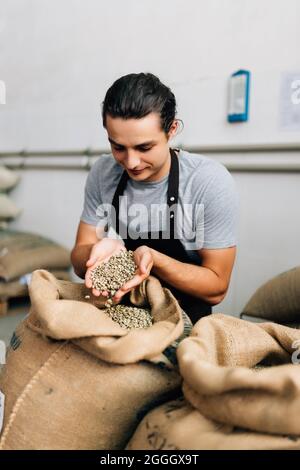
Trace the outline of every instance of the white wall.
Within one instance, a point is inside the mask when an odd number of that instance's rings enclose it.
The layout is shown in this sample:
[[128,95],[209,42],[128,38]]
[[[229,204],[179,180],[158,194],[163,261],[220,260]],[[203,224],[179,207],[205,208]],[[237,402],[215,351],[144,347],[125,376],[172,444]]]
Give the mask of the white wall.
[[[214,312],[239,313],[255,290],[264,282],[276,275],[295,266],[300,266],[300,211],[299,207],[300,195],[300,172],[295,173],[233,173],[239,189],[241,208],[239,231],[239,242],[235,267],[232,276],[230,288],[224,301],[214,308]],[[300,151],[296,157],[300,158]]]
[[[131,72],[150,71],[156,74],[175,91],[178,101],[178,116],[184,120],[185,128],[173,143],[183,147],[220,144],[300,142],[299,131],[283,131],[279,125],[279,91],[282,72],[299,70],[300,4],[297,0],[191,0],[185,1],[121,0],[2,0],[0,14],[0,80],[6,81],[7,103],[0,106],[0,151],[34,150],[78,150],[84,148],[107,148],[106,134],[101,125],[100,104],[108,87],[119,76]],[[299,247],[300,221],[297,203],[300,199],[300,173],[235,173],[233,175],[237,182],[241,198],[241,218],[238,256],[227,299],[214,310],[229,313],[238,313],[254,290],[265,280],[281,271],[300,264]],[[48,235],[69,247],[73,244],[78,219],[81,211],[86,170],[69,169],[23,169],[21,184],[12,192],[12,196],[23,209],[23,214],[12,226]],[[232,126],[226,123],[227,77],[238,68],[246,68],[252,71],[250,123]],[[253,154],[226,157],[252,160]],[[255,158],[268,159],[274,156],[256,154]],[[279,153],[278,157],[284,163],[287,155]],[[213,157],[224,160],[222,153]],[[292,157],[299,161],[299,152]],[[70,157],[67,162],[79,161]]]
[[[178,98],[180,117],[185,121],[185,129],[178,139],[182,145],[250,142],[299,141],[298,133],[282,131],[279,126],[278,105],[281,72],[300,71],[299,51],[300,33],[299,23],[300,5],[298,0],[125,0],[2,0],[0,14],[0,79],[5,81],[7,89],[7,104],[0,107],[0,150],[33,149],[74,149],[91,146],[103,148],[108,143],[100,121],[100,104],[109,85],[121,75],[132,72],[151,71],[172,87]],[[251,119],[247,125],[230,125],[226,123],[227,81],[229,74],[240,68],[248,68],[252,73],[251,102],[250,107]]]

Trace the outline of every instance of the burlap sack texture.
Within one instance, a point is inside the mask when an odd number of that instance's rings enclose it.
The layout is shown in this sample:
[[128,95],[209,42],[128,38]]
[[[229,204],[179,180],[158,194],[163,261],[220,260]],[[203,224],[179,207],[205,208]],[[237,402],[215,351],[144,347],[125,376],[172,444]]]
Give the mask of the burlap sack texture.
[[29,273],[37,269],[58,270],[66,269],[70,267],[70,251],[55,242],[44,237],[36,234],[24,232],[19,232],[12,230],[0,230],[0,280],[8,282],[14,280],[27,273]]
[[241,319],[245,315],[252,317],[259,317],[267,320],[299,327],[300,323],[300,267],[296,267],[274,277],[259,287],[244,307],[241,315]]
[[[28,295],[28,285],[25,283],[20,283],[20,280],[16,280],[11,282],[0,282],[0,300],[5,299],[21,297]],[[70,273],[66,270],[59,271],[52,271],[52,273],[57,279],[64,280],[70,280]]]
[[[180,343],[177,353],[181,374],[184,380],[183,387],[184,398],[173,401],[157,408],[146,416],[127,445],[127,449],[199,449],[300,449],[300,331],[272,323],[255,324],[220,314],[214,314],[199,320],[193,329],[191,335]],[[292,358],[298,363],[293,365]]]
[[11,200],[9,196],[0,192],[0,222],[12,219],[15,219],[22,211],[21,209],[17,207],[13,200]]
[[9,221],[17,217],[22,211],[22,209],[18,208],[13,201],[7,194],[3,194],[13,188],[20,180],[20,176],[13,171],[1,165],[0,166],[0,230],[5,230],[8,226]]
[[[0,282],[0,305],[5,303],[12,299],[23,297],[28,297],[28,285],[25,283],[20,283],[20,279],[9,282]],[[66,269],[61,271],[53,271],[52,274],[58,279],[66,280],[70,280],[70,274]],[[2,316],[0,312],[0,317]],[[8,304],[7,309],[8,311]]]
[[126,450],[279,450],[277,449],[286,450],[299,449],[299,444],[293,436],[279,436],[268,434],[258,433],[215,422],[205,417],[182,397],[164,404],[151,411],[146,415],[138,426],[133,436],[127,445]]
[[[206,417],[218,422],[259,432],[283,435],[300,436],[300,423],[299,419],[300,407],[300,330],[269,322],[257,324],[220,314],[215,314],[199,321],[194,327],[190,337],[183,340],[177,350],[177,355],[181,374],[184,380],[183,389],[185,398]],[[300,438],[298,444],[300,449]]]
[[0,165],[0,192],[2,192],[7,191],[13,188],[19,182],[20,178],[20,177],[16,172],[9,169],[2,165]]
[[137,306],[150,306],[155,323],[150,329],[126,331],[108,317],[101,308],[105,299],[98,298],[86,299],[86,295],[90,293],[84,285],[58,280],[47,271],[39,270],[34,272],[29,289],[32,304],[29,317],[21,324],[15,333],[4,370],[0,378],[0,389],[6,396],[4,425],[0,441],[0,449],[123,449],[141,419],[148,410],[177,395],[180,390],[181,380],[177,370],[162,352],[182,335],[184,329],[181,308],[169,290],[162,288],[158,280],[151,276],[130,293],[130,301]]

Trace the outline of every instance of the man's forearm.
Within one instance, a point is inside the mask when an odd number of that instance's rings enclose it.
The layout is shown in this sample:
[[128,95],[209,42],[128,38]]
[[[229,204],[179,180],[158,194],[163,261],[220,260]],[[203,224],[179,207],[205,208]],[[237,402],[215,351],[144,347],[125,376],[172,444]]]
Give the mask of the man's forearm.
[[91,250],[94,245],[92,244],[89,244],[85,245],[79,245],[74,248],[71,253],[71,261],[74,268],[75,273],[81,278],[83,279],[85,277],[86,269],[87,271],[86,264],[87,260],[89,259]]
[[222,287],[221,281],[217,274],[208,268],[181,262],[159,252],[155,250],[151,249],[153,256],[154,263],[151,272],[174,287],[186,293],[202,299],[212,304],[216,304],[221,302],[225,293]]

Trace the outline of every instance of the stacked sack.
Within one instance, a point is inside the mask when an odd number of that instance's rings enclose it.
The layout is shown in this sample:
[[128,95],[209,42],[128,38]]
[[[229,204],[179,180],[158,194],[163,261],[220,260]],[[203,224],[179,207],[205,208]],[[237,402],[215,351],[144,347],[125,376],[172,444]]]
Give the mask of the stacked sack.
[[[214,314],[201,318],[193,327],[170,291],[162,287],[159,281],[151,276],[130,292],[130,303],[138,308],[150,308],[154,324],[145,330],[124,330],[107,315],[104,308],[106,298],[94,298],[85,285],[60,281],[47,271],[39,270],[34,272],[30,286],[31,308],[30,314],[16,330],[0,380],[0,391],[5,397],[4,421],[2,432],[0,428],[0,449],[65,449],[190,450],[283,450],[300,449],[300,330],[272,322],[254,323],[221,314]],[[285,285],[294,300],[289,306],[289,320],[297,318],[297,272],[297,268],[288,274],[290,283]],[[277,297],[277,306],[273,303],[272,314],[277,320],[281,305]],[[286,282],[286,274],[280,279]]]
[[7,193],[9,191],[19,182],[20,178],[18,175],[7,168],[3,166],[0,166],[0,228],[3,229],[8,227],[8,221],[15,219],[21,212],[21,211],[9,197]]
[[144,415],[155,406],[178,397],[180,393],[181,379],[176,361],[176,347],[188,335],[192,325],[169,290],[162,287],[158,279],[151,276],[129,293],[132,306],[150,309],[154,324],[146,329],[124,329],[107,315],[104,308],[106,297],[94,297],[84,284],[57,280],[49,271],[37,270],[33,274],[30,286],[31,311],[29,315],[20,325],[15,332],[0,379],[0,391],[5,395],[4,421],[0,442],[0,450],[40,449],[123,449]]
[[20,178],[15,173],[4,167],[0,166],[0,317],[7,313],[9,299],[20,297],[24,297],[28,295],[28,283],[30,279],[31,272],[39,268],[47,269],[54,272],[57,277],[61,279],[69,279],[70,258],[70,254],[68,250],[51,240],[36,234],[16,231],[8,229],[8,222],[18,216],[21,211],[8,196],[6,192],[13,188],[18,182]]
[[272,323],[254,323],[221,314],[213,314],[198,321],[193,328],[190,336],[182,341],[177,350],[177,354],[181,375],[183,379],[182,396],[163,405],[150,412],[142,421],[127,446],[127,450],[172,450],[249,450],[300,449],[300,423],[298,418],[300,411],[300,330]]
[[259,319],[267,321],[271,321],[296,328],[300,328],[300,267],[298,266],[277,275],[259,287],[246,304],[241,314],[241,318],[252,320]]
[[14,298],[28,296],[28,284],[31,278],[31,273],[38,268],[47,269],[53,272],[57,278],[69,280],[70,254],[68,250],[55,242],[42,236],[36,234],[24,232],[19,232],[11,230],[0,230],[0,305],[2,305],[2,315],[6,314],[9,300]]
[[300,449],[300,429],[298,417],[300,410],[300,268],[296,267],[274,277],[259,287],[244,307],[241,314],[241,318],[250,318],[250,322],[219,314],[214,314],[196,323],[189,338],[183,341],[177,351],[181,374],[183,378],[183,395],[178,399],[168,402],[149,413],[140,424],[127,446],[129,450],[169,449],[244,450]]

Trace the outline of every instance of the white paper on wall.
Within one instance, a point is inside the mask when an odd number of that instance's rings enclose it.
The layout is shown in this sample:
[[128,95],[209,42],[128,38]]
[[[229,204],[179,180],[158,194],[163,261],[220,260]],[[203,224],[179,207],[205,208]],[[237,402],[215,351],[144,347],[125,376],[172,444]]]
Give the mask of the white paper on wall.
[[298,72],[287,72],[283,73],[281,77],[280,96],[280,128],[283,130],[289,130],[293,131],[300,130],[300,71]]

